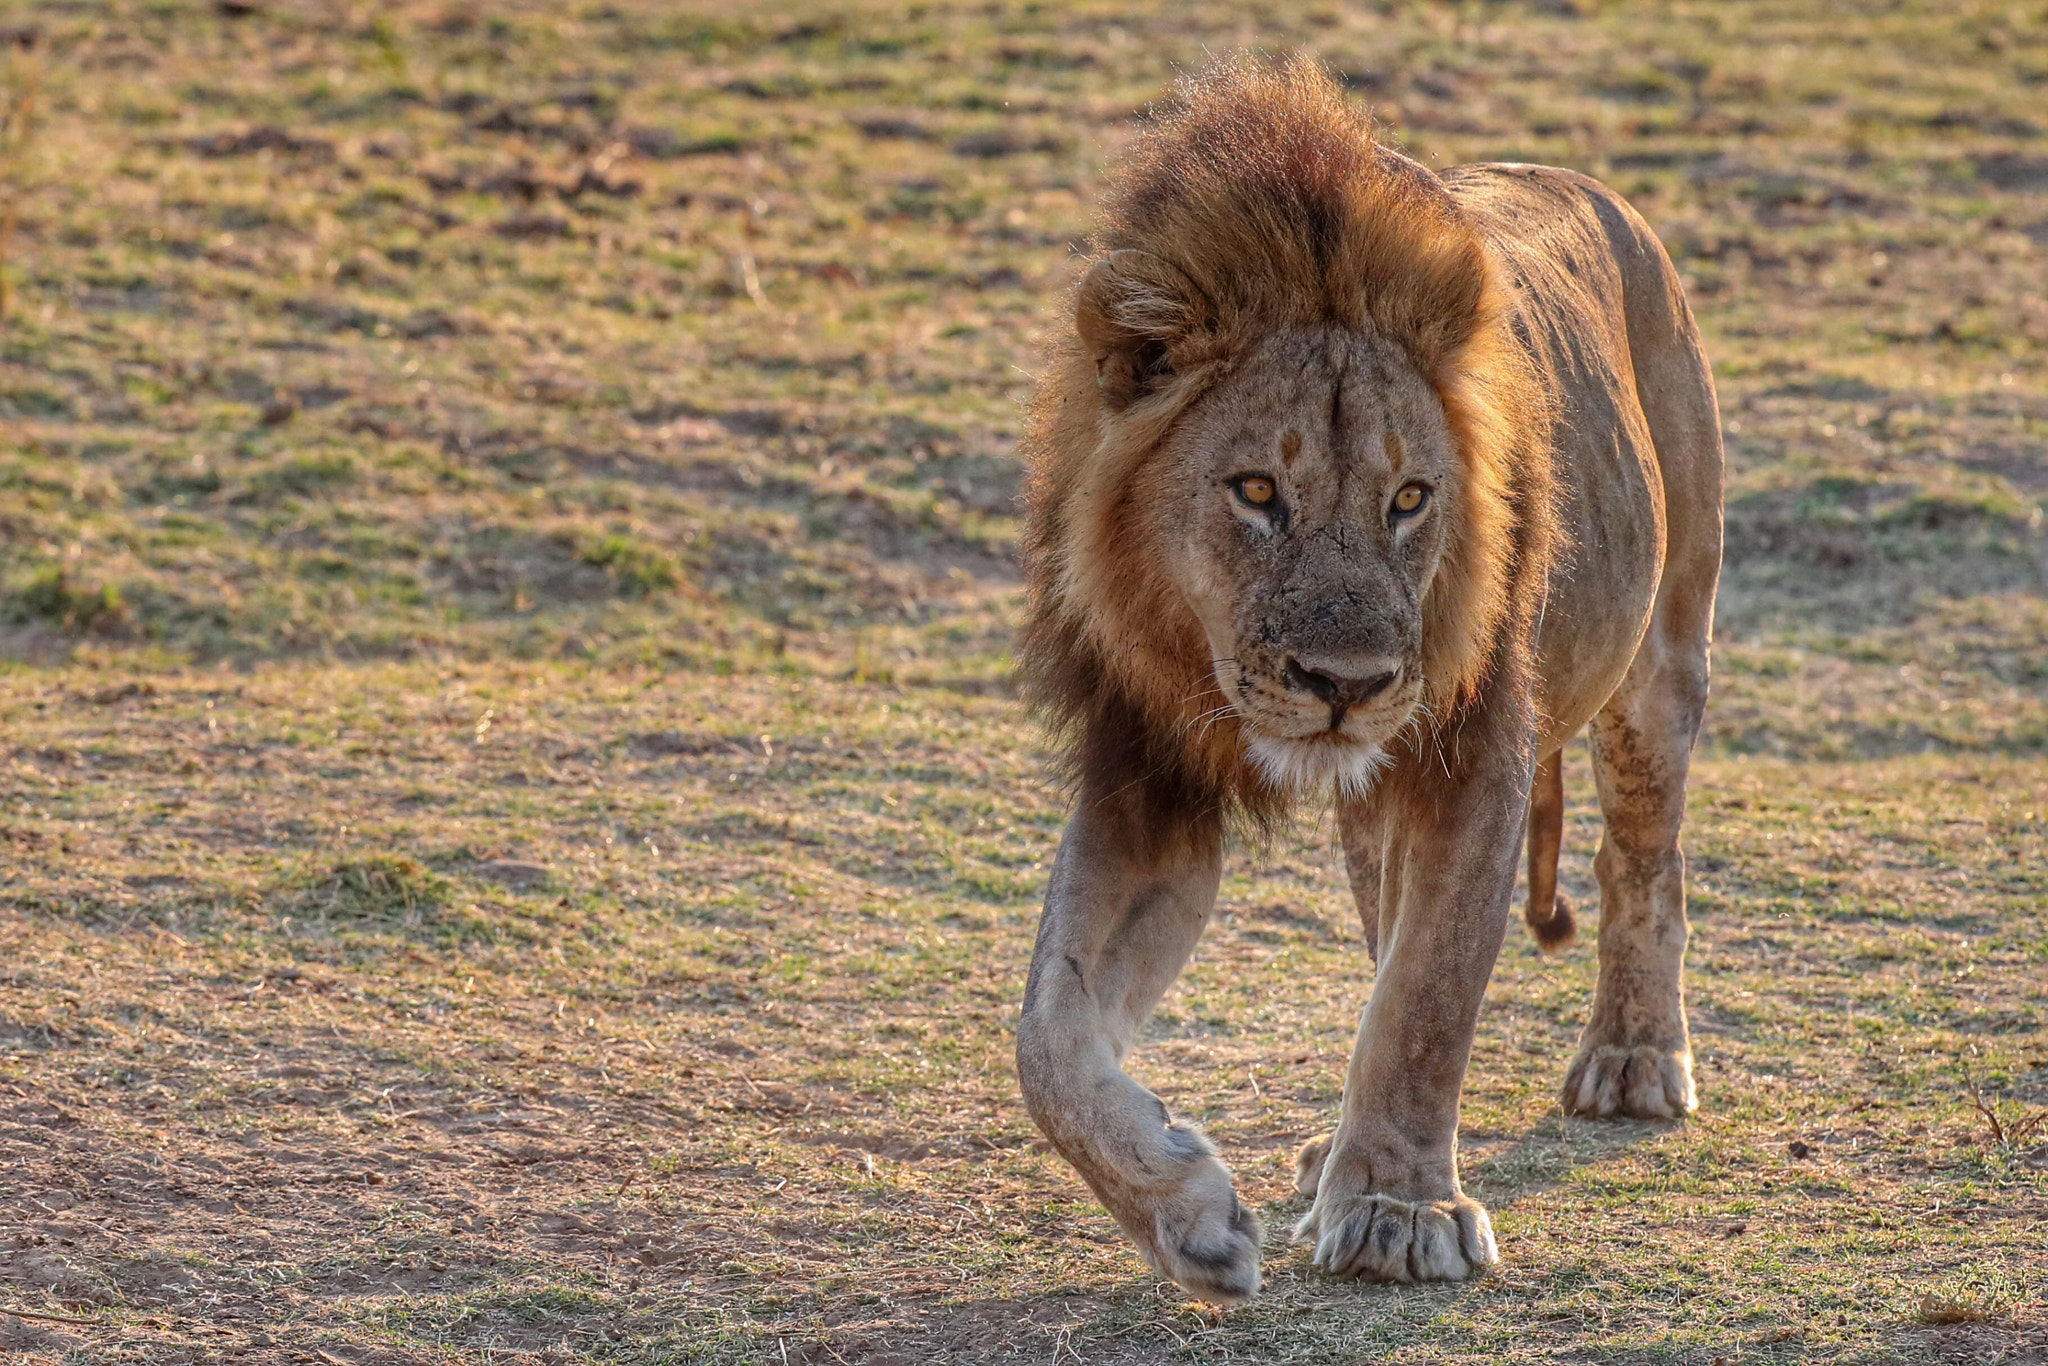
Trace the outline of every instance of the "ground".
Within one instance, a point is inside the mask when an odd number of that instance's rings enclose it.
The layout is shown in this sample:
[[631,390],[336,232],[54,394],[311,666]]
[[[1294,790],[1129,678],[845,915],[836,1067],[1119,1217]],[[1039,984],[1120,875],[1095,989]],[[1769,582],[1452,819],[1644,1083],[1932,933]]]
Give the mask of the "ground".
[[[2048,396],[2048,11],[1979,3],[1339,4],[473,5],[62,2],[0,10],[11,117],[0,144],[0,1358],[12,1362],[1715,1362],[2048,1361]],[[1007,680],[1015,621],[1019,405],[1085,241],[1103,166],[1180,65],[1241,44],[1318,53],[1422,160],[1538,159],[1601,174],[1639,204],[1678,260],[1715,362],[1731,459],[1729,556],[1689,825],[1700,1115],[1677,1126],[1565,1120],[1554,1099],[1593,985],[1598,821],[1583,751],[1572,751],[1565,871],[1587,940],[1555,959],[1512,937],[1482,1017],[1463,1123],[1465,1182],[1494,1212],[1504,1262],[1471,1284],[1402,1290],[1327,1282],[1287,1243],[1293,1147],[1328,1126],[1370,971],[1325,817],[1233,850],[1216,925],[1146,1033],[1135,1070],[1214,1135],[1270,1227],[1267,1294],[1220,1315],[1156,1280],[1022,1112],[1010,1060],[1017,999],[1064,798]]]

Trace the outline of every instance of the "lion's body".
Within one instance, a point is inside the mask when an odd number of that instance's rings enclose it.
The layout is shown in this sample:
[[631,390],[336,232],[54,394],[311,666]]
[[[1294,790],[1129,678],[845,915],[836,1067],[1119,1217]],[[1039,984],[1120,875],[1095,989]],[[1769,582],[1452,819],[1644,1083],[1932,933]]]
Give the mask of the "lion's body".
[[1444,177],[1453,195],[1485,228],[1518,285],[1519,308],[1546,391],[1557,396],[1564,417],[1552,433],[1554,515],[1562,532],[1559,561],[1543,586],[1537,681],[1547,751],[1579,732],[1612,694],[1635,656],[1663,586],[1667,561],[1676,561],[1675,588],[1710,598],[1721,555],[1722,462],[1712,382],[1674,271],[1648,227],[1616,194],[1583,175],[1551,168],[1513,165],[1459,167]]
[[1558,747],[1589,727],[1605,816],[1601,994],[1565,1088],[1568,1107],[1598,1114],[1678,1115],[1693,1103],[1679,983],[1685,933],[1679,833],[1687,754],[1700,717],[1721,534],[1721,453],[1712,384],[1675,272],[1647,226],[1613,193],[1574,172],[1527,166],[1468,166],[1439,177],[1381,147],[1320,75],[1235,64],[1187,86],[1181,111],[1142,137],[1106,210],[1105,253],[1076,295],[1076,338],[1057,352],[1036,406],[1028,567],[1034,599],[1022,660],[1035,701],[1070,737],[1080,800],[1053,875],[1019,1035],[1020,1077],[1034,1116],[1158,1267],[1209,1298],[1235,1299],[1257,1288],[1258,1231],[1208,1144],[1122,1073],[1121,1056],[1198,937],[1215,893],[1223,831],[1232,810],[1270,821],[1302,795],[1289,783],[1334,781],[1352,884],[1379,967],[1335,1136],[1303,1154],[1317,1262],[1343,1274],[1418,1280],[1460,1275],[1494,1257],[1486,1213],[1457,1189],[1456,1104],[1480,998],[1501,940],[1522,832],[1529,833],[1532,929],[1548,947],[1570,937],[1570,912],[1552,901],[1559,820]]

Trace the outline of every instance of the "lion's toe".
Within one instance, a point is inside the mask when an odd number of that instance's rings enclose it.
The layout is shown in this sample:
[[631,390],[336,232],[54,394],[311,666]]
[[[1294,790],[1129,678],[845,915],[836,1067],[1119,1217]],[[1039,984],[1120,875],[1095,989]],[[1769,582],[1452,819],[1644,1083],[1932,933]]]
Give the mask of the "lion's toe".
[[1335,1277],[1401,1283],[1462,1280],[1477,1269],[1497,1262],[1498,1254],[1489,1216],[1483,1206],[1463,1195],[1432,1202],[1407,1202],[1384,1196],[1367,1194],[1318,1200],[1294,1231],[1297,1240],[1314,1243],[1313,1264]]
[[1317,1194],[1325,1162],[1331,1147],[1333,1135],[1326,1134],[1306,1142],[1297,1154],[1295,1181],[1299,1195],[1312,1198]]
[[1643,1045],[1629,1047],[1603,1045],[1582,1050],[1568,1071],[1561,1096],[1566,1112],[1602,1118],[1623,1117],[1648,1120],[1681,1118],[1695,1109],[1696,1101],[1689,1050]]

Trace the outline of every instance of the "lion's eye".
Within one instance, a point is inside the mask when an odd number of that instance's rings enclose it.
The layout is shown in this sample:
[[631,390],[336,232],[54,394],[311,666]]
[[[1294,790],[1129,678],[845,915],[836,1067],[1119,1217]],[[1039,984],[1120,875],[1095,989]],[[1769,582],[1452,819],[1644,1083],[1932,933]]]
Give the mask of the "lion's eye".
[[1429,499],[1430,490],[1424,485],[1411,483],[1401,488],[1393,499],[1392,510],[1395,516],[1410,516],[1420,511]]
[[1239,498],[1249,505],[1262,508],[1270,506],[1277,498],[1277,487],[1272,479],[1262,476],[1245,476],[1235,481],[1234,487]]

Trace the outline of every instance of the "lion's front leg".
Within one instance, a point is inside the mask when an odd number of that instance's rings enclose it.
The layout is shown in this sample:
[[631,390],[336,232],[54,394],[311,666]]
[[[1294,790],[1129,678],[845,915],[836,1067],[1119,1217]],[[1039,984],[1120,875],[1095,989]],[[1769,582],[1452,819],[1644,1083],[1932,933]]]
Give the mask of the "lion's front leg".
[[1334,1134],[1302,1150],[1299,1186],[1315,1200],[1294,1235],[1313,1246],[1315,1265],[1335,1275],[1382,1281],[1456,1280],[1498,1259],[1486,1209],[1461,1192],[1456,1161],[1459,1099],[1479,1006],[1505,931],[1526,804],[1527,774],[1501,774],[1493,781],[1474,781],[1452,801],[1395,804],[1386,823],[1378,971],[1348,1072],[1340,1121]]
[[1164,829],[1142,790],[1102,793],[1085,787],[1055,864],[1019,1025],[1018,1059],[1021,1088],[1033,1118],[1137,1244],[1147,1263],[1200,1297],[1225,1304],[1243,1300],[1259,1289],[1261,1227],[1256,1217],[1238,1201],[1229,1172],[1198,1128],[1170,1116],[1162,1101],[1126,1075],[1121,1064],[1145,1018],[1184,965],[1210,915],[1221,871],[1221,827],[1214,815],[1185,818]]

